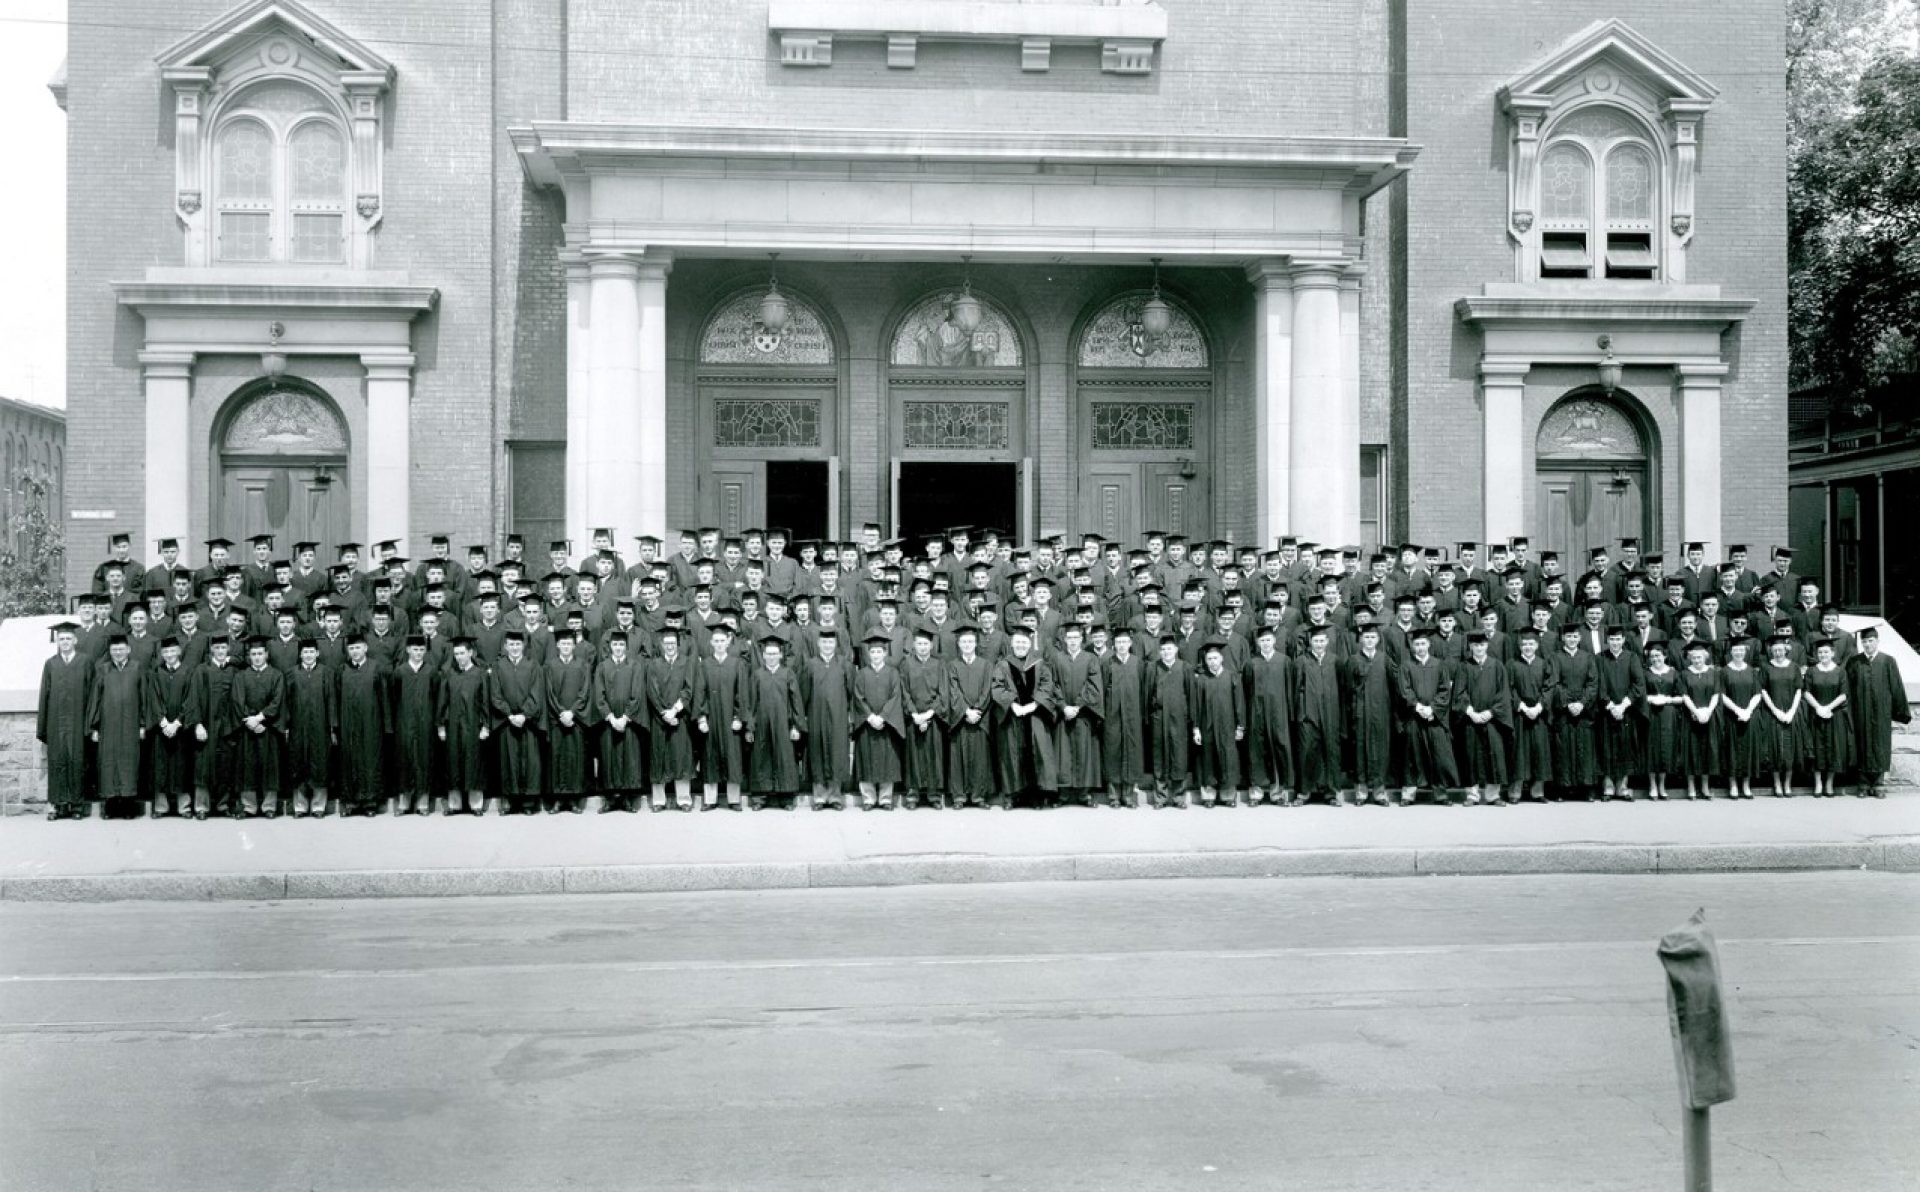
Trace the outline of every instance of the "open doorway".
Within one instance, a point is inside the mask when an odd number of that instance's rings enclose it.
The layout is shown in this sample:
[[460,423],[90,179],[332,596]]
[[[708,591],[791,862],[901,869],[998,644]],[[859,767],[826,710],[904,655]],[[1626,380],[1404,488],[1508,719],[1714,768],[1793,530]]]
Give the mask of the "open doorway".
[[923,536],[942,533],[951,526],[960,525],[999,529],[1004,533],[1019,532],[1019,466],[1015,463],[904,462],[899,465],[895,518],[901,536]]
[[795,540],[818,540],[829,537],[829,462],[816,460],[776,460],[765,463],[765,525],[787,528]]

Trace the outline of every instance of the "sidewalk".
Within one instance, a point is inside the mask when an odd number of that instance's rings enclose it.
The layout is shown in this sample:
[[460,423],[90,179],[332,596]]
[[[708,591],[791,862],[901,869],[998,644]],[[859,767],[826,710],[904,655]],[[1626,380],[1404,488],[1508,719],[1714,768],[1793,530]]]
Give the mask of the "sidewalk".
[[1920,871],[1920,792],[1905,789],[1884,800],[1811,798],[1462,807],[1136,810],[696,813],[320,820],[50,822],[24,817],[0,819],[0,900],[255,899],[610,892],[1170,877],[1333,875],[1378,876],[1578,872],[1645,873],[1857,868]]

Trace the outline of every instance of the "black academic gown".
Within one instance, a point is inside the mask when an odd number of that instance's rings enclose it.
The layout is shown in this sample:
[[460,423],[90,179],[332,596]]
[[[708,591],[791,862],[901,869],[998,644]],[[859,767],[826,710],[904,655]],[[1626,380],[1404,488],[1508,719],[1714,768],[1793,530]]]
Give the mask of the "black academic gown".
[[[1451,709],[1454,695],[1452,665],[1430,657],[1424,663],[1413,658],[1397,675],[1401,713],[1406,745],[1406,784],[1445,788],[1458,787],[1459,781],[1451,729]],[[1416,708],[1423,705],[1432,709],[1431,719],[1420,716]]]
[[1854,656],[1847,665],[1849,680],[1849,703],[1857,737],[1855,760],[1859,770],[1871,783],[1891,769],[1892,724],[1910,724],[1911,713],[1903,682],[1894,660],[1884,652],[1869,658],[1862,652]]
[[[195,670],[183,664],[171,668],[157,662],[147,673],[147,714],[150,733],[151,790],[155,798],[190,795],[193,789],[197,746],[195,730],[203,725],[204,713],[201,703],[201,686],[195,680]],[[162,727],[167,724],[178,725],[170,737]]]
[[[1055,761],[1057,786],[1064,789],[1084,790],[1103,787],[1101,760],[1100,718],[1104,705],[1102,660],[1090,651],[1083,650],[1076,656],[1070,656],[1063,650],[1052,655],[1050,661],[1060,712],[1055,729]],[[1069,705],[1079,709],[1071,719],[1064,714]]]
[[131,661],[117,667],[111,660],[99,664],[88,715],[89,730],[98,735],[96,771],[97,793],[101,799],[135,798],[140,796],[144,730],[148,723],[145,672]]
[[[523,804],[543,796],[542,745],[546,724],[547,697],[544,671],[525,657],[515,664],[503,656],[490,671],[490,704],[492,728],[499,741],[499,772],[502,795]],[[516,728],[509,718],[517,714],[524,718],[522,724]]]
[[1240,780],[1239,757],[1239,736],[1244,732],[1246,716],[1244,687],[1239,677],[1223,666],[1217,674],[1205,669],[1195,672],[1189,680],[1189,701],[1194,727],[1199,731],[1200,739],[1194,750],[1194,777],[1201,786],[1226,791],[1238,790]]
[[334,793],[344,804],[368,810],[385,798],[385,752],[392,723],[388,677],[385,668],[370,659],[356,666],[349,662],[336,673],[338,762]]
[[[946,752],[949,669],[947,659],[934,656],[923,661],[911,655],[899,662],[899,671],[905,739],[902,751],[903,775],[907,791],[914,794],[943,792],[946,787]],[[915,720],[930,713],[923,729]]]
[[1296,757],[1300,793],[1311,794],[1339,789],[1342,783],[1341,746],[1345,721],[1342,701],[1343,689],[1339,659],[1331,644],[1325,654],[1316,658],[1309,648],[1295,658],[1295,706],[1298,716]]
[[[1032,790],[1051,792],[1057,788],[1054,753],[1053,721],[1057,715],[1058,699],[1051,669],[1035,651],[1022,660],[1010,654],[995,665],[991,696],[996,706],[997,759],[1000,769],[999,786],[1008,797]],[[1036,705],[1026,715],[1016,715],[1014,705]]]
[[337,694],[334,671],[328,666],[298,667],[286,677],[287,768],[289,786],[296,791],[308,786],[323,794],[330,786],[331,753],[336,726]]
[[[1594,655],[1582,649],[1569,653],[1563,648],[1552,653],[1554,707],[1552,714],[1554,777],[1561,784],[1572,787],[1591,786],[1596,781],[1597,765],[1595,728],[1598,681]],[[1570,709],[1576,703],[1582,706],[1577,714]]]
[[[1490,655],[1485,662],[1475,663],[1470,657],[1455,669],[1454,705],[1458,712],[1456,730],[1461,746],[1459,753],[1466,781],[1470,784],[1503,786],[1508,781],[1507,740],[1512,724],[1512,709],[1506,666]],[[1492,712],[1493,719],[1478,725],[1468,715]]]
[[[856,782],[880,785],[900,782],[902,774],[902,752],[907,732],[904,697],[899,670],[890,663],[878,669],[866,664],[853,670],[850,685],[850,720],[853,739],[853,770]],[[880,717],[882,724],[875,728],[870,719],[871,715]],[[931,725],[928,731],[937,732]]]
[[[977,654],[970,663],[957,656],[944,662],[947,670],[945,713],[948,727],[947,791],[957,799],[988,799],[997,793],[993,740],[995,717],[993,693],[995,662]],[[968,711],[978,713],[977,718],[969,720]]]
[[438,726],[440,672],[425,658],[417,670],[404,656],[386,676],[394,745],[396,793],[403,798],[419,798],[435,794],[433,760],[435,739]]
[[694,775],[694,745],[696,720],[701,713],[699,691],[702,676],[698,663],[685,653],[678,653],[671,662],[663,658],[650,659],[644,664],[648,708],[647,727],[649,741],[650,781],[657,783],[692,782]]
[[1134,788],[1142,787],[1151,781],[1146,748],[1147,665],[1138,654],[1130,654],[1124,662],[1116,655],[1103,659],[1102,687],[1104,702],[1101,719],[1102,770],[1107,785]]
[[748,666],[743,663],[735,709],[748,735],[745,789],[751,794],[780,796],[796,794],[801,784],[801,771],[792,732],[797,729],[804,735],[807,723],[807,704],[796,669],[785,664],[770,670],[763,662]]
[[[281,780],[282,728],[286,705],[285,676],[271,665],[256,669],[248,666],[234,676],[231,690],[236,734],[239,738],[239,789],[244,794],[277,798]],[[262,717],[262,730],[257,732],[245,722],[255,716]]]
[[490,733],[492,721],[491,688],[488,672],[476,663],[463,670],[453,663],[445,669],[436,688],[436,727],[445,733],[446,786],[448,791],[478,797],[485,788],[485,743],[480,734]]
[[85,804],[85,759],[91,696],[97,669],[76,649],[71,658],[62,658],[57,652],[43,663],[36,717],[36,737],[44,745],[47,764],[49,805],[57,810],[76,810]]
[[630,795],[647,788],[642,744],[648,727],[645,665],[629,656],[616,661],[606,658],[595,668],[593,676],[593,718],[597,725],[601,786],[612,795]]
[[1242,674],[1246,692],[1248,780],[1251,786],[1264,790],[1291,789],[1295,781],[1293,744],[1292,740],[1294,680],[1292,662],[1277,649],[1270,658],[1255,652],[1248,660]]

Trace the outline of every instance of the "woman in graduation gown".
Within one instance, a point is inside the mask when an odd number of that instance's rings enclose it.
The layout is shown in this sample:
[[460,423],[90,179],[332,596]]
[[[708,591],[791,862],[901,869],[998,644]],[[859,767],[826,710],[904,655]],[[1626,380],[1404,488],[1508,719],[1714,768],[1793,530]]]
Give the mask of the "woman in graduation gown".
[[1112,632],[1112,653],[1103,660],[1102,690],[1104,699],[1101,717],[1102,771],[1110,804],[1116,807],[1137,807],[1140,790],[1150,782],[1146,745],[1147,668],[1135,648],[1135,633],[1129,625],[1119,625]]
[[1713,715],[1719,706],[1719,672],[1711,663],[1711,645],[1703,640],[1695,638],[1686,645],[1687,666],[1681,676],[1683,745],[1681,762],[1689,799],[1711,798],[1711,777],[1722,768],[1722,746],[1719,717]]
[[1891,765],[1893,723],[1908,724],[1912,718],[1902,678],[1892,658],[1879,651],[1878,628],[1870,625],[1857,633],[1859,651],[1848,661],[1849,703],[1857,734],[1856,763],[1862,782],[1861,795],[1882,798],[1886,797],[1880,783]]
[[744,734],[747,723],[740,711],[739,701],[742,681],[755,660],[735,650],[736,634],[729,624],[718,623],[708,631],[708,647],[700,658],[699,707],[694,725],[699,729],[698,750],[703,786],[703,805],[712,808],[722,799],[735,811],[743,810],[742,789],[747,777],[747,752]]
[[1304,647],[1295,659],[1295,707],[1297,711],[1297,743],[1298,795],[1303,802],[1322,794],[1333,800],[1342,785],[1341,754],[1345,722],[1342,681],[1339,663],[1331,643],[1338,631],[1329,626],[1316,624],[1303,627]]
[[1642,752],[1649,779],[1649,798],[1656,800],[1666,800],[1666,776],[1683,769],[1684,713],[1681,706],[1681,673],[1670,662],[1670,647],[1664,639],[1655,639],[1646,646],[1647,665],[1644,671],[1646,726]]
[[1194,748],[1194,775],[1200,787],[1203,805],[1234,806],[1240,782],[1239,749],[1245,735],[1246,712],[1244,684],[1226,667],[1227,642],[1214,637],[1202,644],[1200,669],[1189,679]]
[[947,681],[944,707],[948,731],[947,790],[957,806],[986,806],[997,793],[994,740],[996,704],[993,695],[995,662],[978,654],[979,633],[972,626],[962,625],[955,635],[956,655],[945,662]]
[[1803,680],[1808,716],[1806,722],[1807,760],[1814,777],[1814,795],[1837,795],[1836,774],[1852,766],[1854,738],[1846,672],[1837,659],[1834,639],[1821,637],[1813,641],[1813,663],[1806,670]]
[[543,667],[546,692],[549,753],[548,810],[581,813],[586,799],[588,772],[588,743],[593,724],[593,674],[591,665],[580,653],[580,643],[571,632],[553,637],[551,651]]
[[[889,634],[875,633],[865,639],[866,662],[851,673],[850,688],[854,778],[857,783],[863,808],[892,808],[894,788],[902,774],[902,751],[908,732],[900,671],[889,658],[894,645]],[[915,630],[916,648],[928,648],[930,664],[933,635],[925,626]],[[918,722],[914,727],[923,733],[933,731],[931,716],[923,730]]]
[[1771,771],[1773,792],[1776,797],[1786,797],[1791,793],[1792,773],[1804,760],[1804,698],[1801,666],[1792,656],[1796,641],[1790,629],[1771,634],[1767,643],[1767,662],[1761,667],[1762,705],[1766,715],[1762,725],[1765,735],[1763,764]]
[[1763,767],[1761,750],[1766,740],[1766,713],[1761,704],[1763,677],[1748,661],[1752,640],[1743,636],[1729,639],[1726,644],[1727,662],[1720,668],[1723,759],[1731,798],[1753,798],[1751,786],[1753,776]]
[[1539,631],[1530,627],[1516,634],[1516,656],[1506,665],[1513,724],[1511,760],[1512,801],[1527,795],[1536,801],[1545,800],[1545,785],[1553,776],[1551,727],[1554,702],[1553,669],[1542,653],[1543,642]]
[[342,814],[376,815],[384,800],[385,761],[384,752],[391,721],[388,678],[382,665],[370,657],[367,637],[356,632],[348,637],[346,661],[335,676],[337,729],[339,750],[335,795],[340,801]]
[[493,721],[489,673],[479,664],[476,640],[464,635],[453,639],[449,664],[436,688],[436,732],[445,749],[446,781],[451,812],[485,813],[485,759]]
[[805,741],[805,780],[811,783],[813,807],[844,809],[847,789],[851,780],[852,670],[847,656],[840,652],[842,641],[838,631],[821,630],[815,654],[806,660],[799,679],[806,710]]
[[[906,807],[915,808],[924,800],[939,808],[944,802],[946,787],[948,692],[950,673],[948,662],[933,652],[933,635],[929,632],[916,634],[910,653],[898,663],[905,733],[903,749],[903,777]],[[887,643],[891,648],[891,636],[882,634]]]
[[1487,633],[1476,630],[1468,635],[1468,655],[1456,668],[1454,697],[1465,780],[1469,785],[1468,802],[1500,803],[1507,780],[1507,736],[1512,724],[1511,700],[1506,667],[1491,656],[1491,647]]
[[1397,689],[1391,652],[1381,647],[1379,627],[1368,625],[1361,630],[1358,647],[1346,660],[1346,684],[1350,706],[1349,723],[1357,801],[1364,805],[1371,797],[1388,806],[1394,735],[1394,711]]
[[693,810],[691,788],[694,772],[694,732],[700,701],[698,667],[682,648],[682,630],[664,626],[655,637],[656,656],[644,662],[647,710],[645,729],[647,735],[653,810],[663,811],[669,798],[680,811]]
[[1249,803],[1267,798],[1277,804],[1289,802],[1295,781],[1292,738],[1294,678],[1292,664],[1280,646],[1277,626],[1263,626],[1254,631],[1254,646],[1243,672],[1246,700]]
[[996,709],[996,748],[1002,809],[1010,808],[1013,799],[1036,792],[1046,798],[1056,789],[1053,724],[1059,702],[1051,670],[1033,647],[1033,632],[1022,625],[1010,630],[1008,652],[995,667],[991,693]]
[[[634,800],[641,797],[647,785],[643,777],[641,742],[648,726],[645,669],[629,655],[629,635],[625,630],[609,630],[602,638],[603,654],[594,672],[593,689],[594,720],[599,726],[600,781],[603,794],[599,812],[604,814],[617,810],[638,810]],[[707,807],[713,805],[710,786]]]
[[776,639],[759,643],[760,661],[750,667],[743,663],[736,702],[736,715],[743,723],[743,743],[748,747],[744,787],[754,809],[764,808],[767,798],[795,798],[803,781],[796,747],[803,739],[807,722],[807,705],[798,672],[785,662],[783,644]]
[[1093,805],[1093,791],[1104,789],[1101,767],[1100,717],[1104,706],[1102,658],[1083,648],[1084,630],[1078,622],[1068,622],[1061,627],[1062,648],[1054,652],[1047,661],[1052,669],[1059,710],[1055,725],[1055,786],[1062,801]]
[[489,672],[493,727],[499,739],[499,768],[501,791],[513,811],[523,814],[538,813],[543,796],[541,747],[547,711],[547,698],[544,671],[525,655],[526,636],[521,630],[508,630],[502,637],[502,653]]

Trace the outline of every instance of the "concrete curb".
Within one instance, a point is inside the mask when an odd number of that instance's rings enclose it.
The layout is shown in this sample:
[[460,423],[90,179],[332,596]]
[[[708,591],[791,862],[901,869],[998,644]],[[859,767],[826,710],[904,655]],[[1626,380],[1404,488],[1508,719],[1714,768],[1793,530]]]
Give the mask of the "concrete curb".
[[395,898],[869,887],[897,885],[1247,877],[1351,876],[1355,877],[1577,874],[1653,874],[1860,869],[1920,873],[1920,840],[1901,839],[1888,842],[1671,845],[1568,844],[1544,846],[1266,850],[991,857],[987,856],[878,857],[845,861],[577,866],[223,874],[143,873],[84,876],[30,876],[0,879],[0,902],[176,901]]

